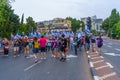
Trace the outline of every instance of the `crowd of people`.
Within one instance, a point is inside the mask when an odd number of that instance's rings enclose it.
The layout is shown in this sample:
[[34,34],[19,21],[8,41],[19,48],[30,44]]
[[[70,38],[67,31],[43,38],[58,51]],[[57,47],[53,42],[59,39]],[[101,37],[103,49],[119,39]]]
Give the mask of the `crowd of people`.
[[[46,52],[48,52],[50,53],[50,50],[52,54],[50,55],[54,58],[61,59],[59,60],[65,62],[66,60],[67,55],[67,51],[69,50],[74,51],[72,52],[76,55],[78,55],[78,52],[85,51],[87,52],[85,53],[89,53],[90,51],[90,47],[92,51],[92,52],[96,52],[99,55],[101,55],[101,48],[103,44],[103,40],[101,36],[102,35],[97,36],[94,34],[87,34],[79,32],[75,33],[67,31],[68,32],[54,32],[50,34],[46,33],[47,34],[42,34],[38,36],[35,36],[31,37],[24,35],[26,36],[12,36],[11,38],[12,42],[11,40],[11,44],[10,46],[10,41],[6,38],[2,39],[1,37],[0,40],[0,46],[1,50],[3,47],[4,53],[3,51],[4,55],[4,56],[8,56],[10,52],[8,51],[13,50],[13,53],[14,57],[20,56],[23,53],[25,57],[25,58],[29,56],[31,54],[33,54],[35,59],[35,63],[37,63],[39,58],[39,53],[41,53],[41,59],[45,60],[46,58]],[[13,49],[10,49],[10,47],[13,47]]]

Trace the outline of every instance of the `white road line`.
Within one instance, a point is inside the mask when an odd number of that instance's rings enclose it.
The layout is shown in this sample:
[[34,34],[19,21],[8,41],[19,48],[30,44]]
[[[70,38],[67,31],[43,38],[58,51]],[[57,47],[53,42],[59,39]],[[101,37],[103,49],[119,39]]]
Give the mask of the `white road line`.
[[116,48],[115,50],[120,51],[120,49]]
[[94,76],[94,80],[99,80],[98,76]]
[[102,44],[105,45],[107,44]]
[[98,51],[95,52],[98,53]]
[[112,43],[107,43],[110,45],[112,45]]
[[107,46],[111,48],[113,46],[109,46],[109,45]]
[[105,57],[101,56],[99,57],[103,58]]
[[88,63],[91,65],[89,66],[93,68],[94,67],[92,62]]
[[27,71],[35,66],[39,63],[42,61],[40,61],[24,69],[24,71]]
[[89,54],[88,57],[89,58],[90,58]]
[[115,68],[108,62],[106,62],[107,66],[108,64],[110,68]]

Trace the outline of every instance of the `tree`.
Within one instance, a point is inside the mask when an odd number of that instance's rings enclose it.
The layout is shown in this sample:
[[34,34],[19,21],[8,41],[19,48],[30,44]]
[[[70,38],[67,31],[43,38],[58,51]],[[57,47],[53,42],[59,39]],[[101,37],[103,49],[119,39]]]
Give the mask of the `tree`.
[[33,19],[32,17],[28,17],[26,20],[27,24],[26,22],[26,27],[28,31],[26,32],[32,32],[36,30],[37,29],[37,25]]
[[[104,30],[106,30],[109,36],[114,37],[118,34],[114,32],[116,32],[116,24],[120,21],[120,17],[119,12],[115,9],[114,8],[111,12],[111,15],[103,21],[102,26]],[[113,33],[114,33],[114,34],[113,35]]]
[[0,3],[0,28],[1,32],[0,30],[0,36],[10,38],[11,31],[12,33],[16,33],[16,32],[19,27],[19,16],[15,14],[14,15],[14,10],[12,10],[11,6],[7,4],[7,1],[6,4],[3,0],[3,3]]
[[0,28],[1,32],[0,30],[0,36],[9,38],[9,37],[11,33],[12,32],[16,32],[16,29],[18,28],[15,28],[19,26],[19,16],[15,14],[14,15],[14,10],[12,10],[10,3],[11,0],[1,0],[0,5]]
[[120,20],[119,22],[115,24],[113,30],[112,28],[113,33],[113,37],[116,38],[120,38]]
[[[67,17],[66,19],[71,21],[72,29],[73,32],[75,32],[81,28],[79,27],[81,27],[85,24],[81,21],[76,19],[77,18]],[[80,25],[81,24],[83,25]]]
[[103,21],[102,26],[102,28],[107,31],[108,31],[109,27],[110,29],[109,22],[109,18],[107,18]]

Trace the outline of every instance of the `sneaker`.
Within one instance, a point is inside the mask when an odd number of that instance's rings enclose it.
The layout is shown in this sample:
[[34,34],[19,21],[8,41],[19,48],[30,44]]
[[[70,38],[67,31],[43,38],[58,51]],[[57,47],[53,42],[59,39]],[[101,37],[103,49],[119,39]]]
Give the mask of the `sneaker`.
[[66,58],[62,58],[64,59],[61,61],[65,62],[66,60]]
[[7,57],[9,55],[4,55]]
[[63,61],[64,58],[61,58],[60,61]]
[[41,60],[43,59],[42,57]]
[[35,59],[35,63],[39,62],[38,61],[38,59]]
[[85,52],[88,54],[89,52],[90,51]]
[[27,58],[27,56],[24,57]]

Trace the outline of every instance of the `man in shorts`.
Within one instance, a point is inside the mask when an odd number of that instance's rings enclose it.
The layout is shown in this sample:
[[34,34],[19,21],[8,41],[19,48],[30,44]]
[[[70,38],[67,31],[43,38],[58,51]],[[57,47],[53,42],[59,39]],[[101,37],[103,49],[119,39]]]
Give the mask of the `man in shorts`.
[[67,56],[66,54],[66,50],[65,50],[68,46],[68,44],[67,39],[66,39],[64,34],[63,33],[62,37],[60,45],[61,45],[60,48],[61,53],[61,57],[60,61],[64,61],[62,62],[66,61],[66,56]]
[[46,59],[46,42],[47,42],[43,35],[42,35],[39,41],[41,49],[41,59]]

